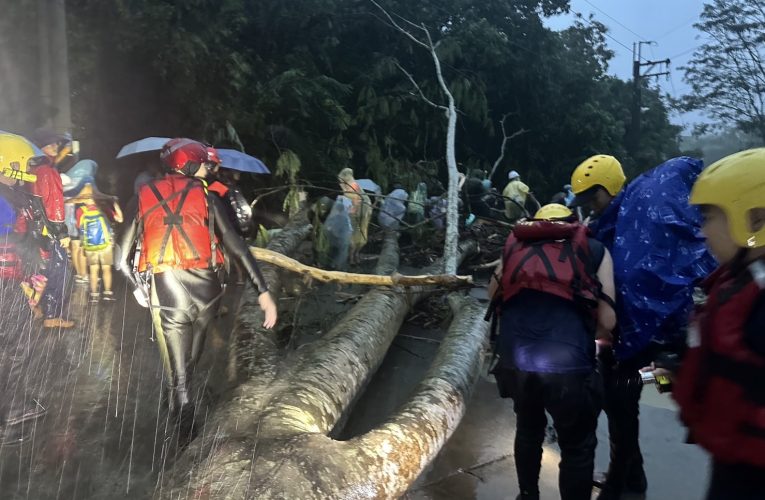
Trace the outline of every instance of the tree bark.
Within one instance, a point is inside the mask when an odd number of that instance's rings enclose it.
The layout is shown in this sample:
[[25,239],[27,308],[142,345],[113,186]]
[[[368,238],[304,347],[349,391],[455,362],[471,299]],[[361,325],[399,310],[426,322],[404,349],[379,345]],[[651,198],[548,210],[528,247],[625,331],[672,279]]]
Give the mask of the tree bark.
[[[410,307],[430,292],[430,288],[414,287],[406,292],[400,289],[376,289],[369,293],[323,338],[296,352],[281,365],[285,368],[266,387],[252,382],[263,377],[253,377],[235,391],[234,397],[220,408],[207,421],[203,435],[191,445],[169,473],[172,497],[218,498],[221,494],[228,498],[302,498],[302,490],[311,491],[325,468],[347,469],[357,451],[339,452],[349,445],[334,442],[328,436],[346,414],[384,357]],[[317,462],[314,469],[307,468],[297,477],[282,479],[292,485],[258,486],[274,478],[290,456],[324,458],[325,462]],[[376,271],[390,273],[397,264],[396,239],[392,234],[386,244]],[[465,253],[475,250],[475,243],[463,245]],[[162,481],[157,492],[161,498],[165,492]],[[324,445],[332,447],[332,454],[321,450]],[[344,477],[338,477],[338,487],[344,487]],[[295,463],[299,470],[309,463]]]
[[316,428],[314,432],[289,433],[278,437],[260,432],[228,439],[212,450],[172,493],[171,498],[255,498],[262,499],[291,498],[312,499],[341,498],[394,498],[404,493],[434,457],[456,428],[464,413],[469,396],[480,370],[480,357],[489,328],[482,318],[482,308],[474,299],[452,296],[449,301],[455,316],[450,328],[429,371],[409,401],[383,425],[365,434],[345,442],[335,441]]
[[[279,351],[278,331],[274,329],[269,330],[262,327],[264,316],[260,308],[257,295],[249,282],[242,295],[237,314],[237,324],[232,335],[229,374],[230,380],[243,380],[250,377],[257,384],[267,385],[276,374]],[[306,212],[300,212],[268,245],[269,250],[290,256],[310,233],[311,227],[308,222]],[[259,262],[259,266],[275,301],[278,301],[281,285],[281,281],[278,267],[264,262]]]
[[402,275],[394,272],[391,276],[351,273],[326,270],[305,265],[294,259],[287,257],[281,253],[266,249],[253,247],[250,252],[261,262],[266,262],[290,271],[324,282],[333,282],[349,284],[376,286],[421,286],[430,285],[453,286],[464,286],[473,284],[472,276],[458,276],[454,274],[434,275]]

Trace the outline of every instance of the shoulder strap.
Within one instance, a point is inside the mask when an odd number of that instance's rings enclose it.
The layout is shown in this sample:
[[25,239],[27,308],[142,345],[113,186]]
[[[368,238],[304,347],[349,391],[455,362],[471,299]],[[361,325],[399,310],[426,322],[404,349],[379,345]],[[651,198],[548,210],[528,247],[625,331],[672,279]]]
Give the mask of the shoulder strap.
[[163,198],[157,187],[153,182],[147,184],[159,202],[150,209],[158,208],[160,205],[165,211],[166,215],[164,221],[167,228],[161,243],[158,264],[162,264],[167,244],[174,228],[179,233],[193,254],[195,259],[199,259],[199,254],[193,242],[182,226],[183,222],[183,217],[181,213],[185,201],[189,193],[194,186],[194,181],[189,181],[187,185],[181,190],[172,195],[179,194],[180,199],[174,213],[170,208],[167,202],[173,195]]
[[179,196],[184,195],[194,187],[194,183],[190,182],[181,190],[175,192],[165,198],[163,198],[156,187],[153,180],[144,184],[151,189],[158,201],[156,204],[150,207],[142,214],[137,217],[139,221],[144,218],[157,209],[164,206],[165,207],[168,205],[169,201]]
[[205,191],[205,201],[207,206],[208,218],[208,230],[210,242],[211,249],[210,262],[210,268],[214,270],[216,263],[216,254],[217,246],[215,237],[214,226],[214,217],[215,209],[210,207],[210,203],[209,194],[206,188]]

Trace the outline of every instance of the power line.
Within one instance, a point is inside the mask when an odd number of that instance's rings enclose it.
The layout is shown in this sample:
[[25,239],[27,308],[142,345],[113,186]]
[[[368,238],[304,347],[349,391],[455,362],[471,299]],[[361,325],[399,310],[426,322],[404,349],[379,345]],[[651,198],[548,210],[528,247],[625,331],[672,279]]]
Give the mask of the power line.
[[609,18],[628,31],[639,38],[641,40],[646,41],[646,38],[637,33],[628,27],[612,16],[607,13],[599,7],[595,5],[588,0],[583,0],[588,4],[594,8],[599,11],[604,15]]
[[678,57],[682,56],[686,54],[694,51],[698,49],[698,47],[692,47],[672,56],[670,56],[670,59],[674,59]]
[[[603,34],[610,39],[619,45],[631,52],[633,49],[624,43],[614,37],[606,30]],[[579,18],[588,23],[592,26],[594,26],[594,23],[579,12],[575,11],[571,8],[571,12]],[[647,61],[647,59],[641,56],[642,61]]]
[[657,41],[666,37],[680,29],[684,28],[698,20],[698,16],[694,16],[681,24],[673,28],[656,38]]

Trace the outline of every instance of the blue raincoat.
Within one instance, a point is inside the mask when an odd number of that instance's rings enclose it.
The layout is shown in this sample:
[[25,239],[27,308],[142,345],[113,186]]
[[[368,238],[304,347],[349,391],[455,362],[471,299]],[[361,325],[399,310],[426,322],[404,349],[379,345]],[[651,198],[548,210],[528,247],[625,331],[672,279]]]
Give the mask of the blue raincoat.
[[616,289],[619,342],[615,348],[617,359],[627,359],[643,351],[651,342],[671,344],[682,341],[693,304],[693,287],[716,268],[716,261],[707,250],[701,230],[701,212],[688,202],[692,185],[703,168],[703,162],[689,157],[681,157],[672,159],[639,176],[617,195],[592,227],[596,238],[605,244],[613,256]]

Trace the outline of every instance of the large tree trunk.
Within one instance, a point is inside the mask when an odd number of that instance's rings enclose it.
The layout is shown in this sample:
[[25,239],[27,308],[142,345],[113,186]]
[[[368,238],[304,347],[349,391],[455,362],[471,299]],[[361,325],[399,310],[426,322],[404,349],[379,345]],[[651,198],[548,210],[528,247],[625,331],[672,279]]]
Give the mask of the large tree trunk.
[[[301,498],[301,489],[309,491],[316,477],[283,479],[294,486],[280,484],[264,489],[257,484],[267,481],[283,468],[281,454],[306,457],[313,456],[317,467],[312,473],[306,461],[306,473],[321,476],[322,470],[334,463],[342,471],[360,452],[327,437],[346,414],[382,360],[411,306],[431,291],[423,287],[406,290],[400,289],[375,290],[366,295],[325,337],[292,354],[267,386],[252,384],[253,380],[266,381],[258,375],[240,386],[233,397],[208,419],[204,434],[191,445],[170,473],[173,497],[195,495],[218,497],[222,494],[227,498],[272,497]],[[395,236],[386,240],[377,271],[381,274],[390,274],[397,266],[397,248]],[[431,424],[442,429],[440,436],[449,432],[450,424],[442,420]],[[332,446],[334,451],[346,449],[351,451],[328,454],[315,447]],[[338,477],[337,486],[342,489],[347,482]],[[464,250],[473,251],[476,246],[467,244]],[[327,460],[323,466],[319,460],[320,456]],[[160,484],[159,497],[165,490]],[[300,483],[309,478],[309,484]]]
[[[269,330],[262,327],[264,316],[258,303],[258,296],[249,282],[242,295],[237,316],[237,323],[232,336],[232,360],[229,375],[231,379],[240,380],[250,379],[253,383],[264,386],[271,382],[276,373],[280,350],[279,345],[278,330],[274,329]],[[311,226],[308,222],[306,212],[301,212],[277,235],[269,242],[268,249],[284,255],[290,255],[294,253],[302,241],[310,234]],[[280,268],[271,264],[259,262],[259,266],[274,299],[278,301],[281,287]]]
[[454,296],[450,300],[455,318],[431,368],[407,404],[380,427],[346,442],[335,441],[321,432],[293,432],[276,437],[271,433],[264,434],[255,429],[248,435],[230,436],[211,451],[172,492],[172,498],[256,498],[261,499],[394,498],[404,493],[434,457],[458,425],[479,372],[481,351],[487,336],[488,327],[482,318],[482,308],[472,299]]

